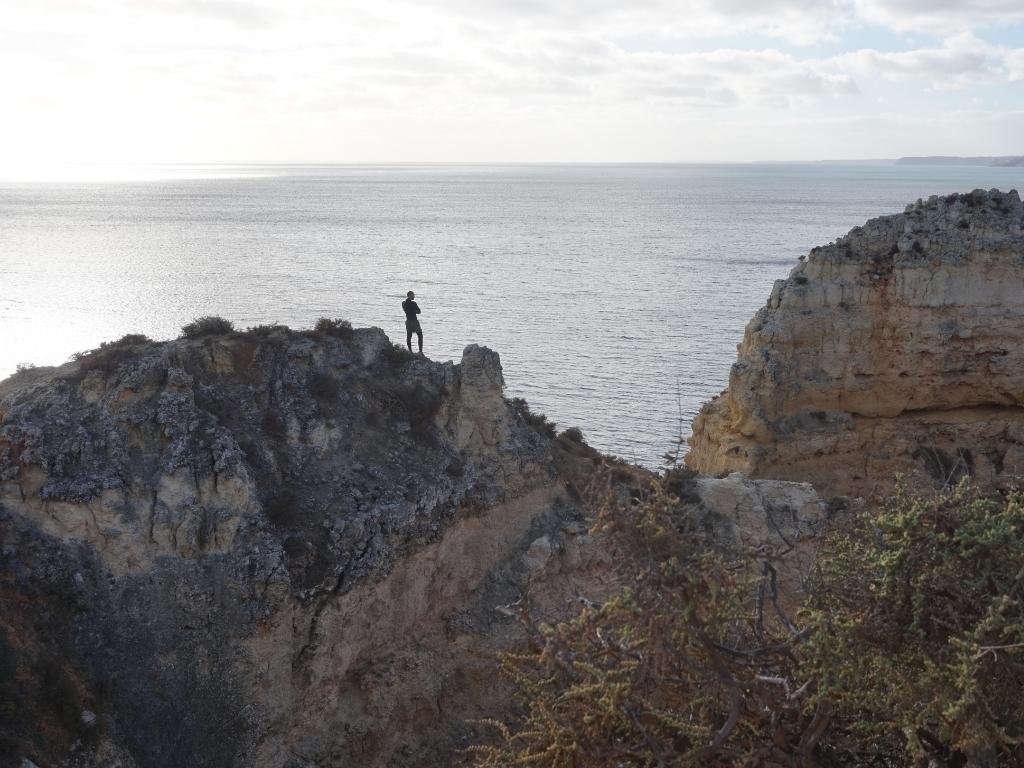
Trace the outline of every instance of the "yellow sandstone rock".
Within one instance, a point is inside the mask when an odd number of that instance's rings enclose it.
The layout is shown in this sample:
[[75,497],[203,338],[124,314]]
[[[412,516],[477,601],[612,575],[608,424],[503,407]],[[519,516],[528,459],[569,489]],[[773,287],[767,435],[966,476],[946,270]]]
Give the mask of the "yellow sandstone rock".
[[1013,484],[1024,476],[1024,208],[1017,192],[980,191],[919,201],[901,214],[871,220],[834,243],[814,250],[785,279],[775,284],[768,302],[748,324],[726,392],[706,404],[695,421],[686,463],[705,474],[740,472],[756,478],[776,478],[811,482],[824,494],[854,494],[870,497],[890,490],[898,473],[913,483],[947,483],[967,474],[986,484]]

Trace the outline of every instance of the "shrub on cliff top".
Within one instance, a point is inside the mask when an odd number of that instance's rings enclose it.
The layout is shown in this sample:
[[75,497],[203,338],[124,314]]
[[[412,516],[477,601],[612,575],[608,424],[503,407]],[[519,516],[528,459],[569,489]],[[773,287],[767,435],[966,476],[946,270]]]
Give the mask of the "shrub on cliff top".
[[553,439],[557,433],[557,427],[556,423],[549,421],[545,414],[531,411],[529,404],[524,398],[513,398],[508,401],[513,410],[516,415],[537,432]]
[[290,331],[287,326],[274,322],[276,323],[262,324],[246,328],[244,334],[262,339],[264,339],[278,333],[286,333]]
[[18,363],[16,366],[15,373],[9,378],[16,379],[20,379],[28,376],[34,371],[38,369],[38,365],[31,363]]
[[226,334],[234,332],[233,322],[217,316],[204,316],[195,319],[182,327],[182,336],[186,338],[199,338],[204,336]]
[[71,356],[71,360],[79,363],[79,374],[83,375],[93,371],[99,371],[107,374],[112,373],[124,362],[131,359],[135,355],[134,347],[152,342],[146,335],[135,333],[125,335],[114,341],[104,342],[97,348],[75,353]]
[[315,335],[319,337],[330,336],[347,340],[352,338],[354,334],[354,330],[350,322],[341,318],[334,319],[323,317],[317,320],[313,330]]
[[150,343],[151,339],[143,334],[133,333],[129,333],[114,341],[102,342],[98,348],[75,353],[71,357],[72,360],[79,361],[102,352],[125,348]]
[[581,429],[577,427],[569,427],[562,432],[560,436],[571,442],[579,444],[584,444],[585,442],[584,436]]
[[129,333],[112,342],[103,342],[99,348],[135,346],[150,343],[151,339],[144,334],[136,333]]
[[386,345],[381,351],[380,358],[387,364],[394,367],[398,367],[403,365],[414,358],[414,355],[405,347],[398,344]]

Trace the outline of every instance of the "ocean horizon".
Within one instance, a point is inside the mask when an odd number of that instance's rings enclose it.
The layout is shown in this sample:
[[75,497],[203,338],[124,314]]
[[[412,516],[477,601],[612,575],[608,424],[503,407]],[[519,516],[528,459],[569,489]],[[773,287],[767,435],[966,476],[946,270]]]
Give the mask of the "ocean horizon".
[[645,164],[273,164],[179,164],[132,166],[134,176],[0,182],[0,317],[5,333],[0,352],[0,378],[12,374],[18,364],[59,365],[74,353],[133,332],[157,339],[175,338],[183,324],[200,315],[222,315],[240,328],[270,323],[309,328],[322,315],[383,328],[395,343],[405,343],[401,300],[409,289],[418,294],[427,356],[458,361],[464,345],[485,344],[501,353],[509,396],[522,396],[562,427],[579,426],[594,447],[652,467],[688,428],[700,405],[724,388],[745,324],[802,255],[874,217],[899,212],[917,198],[981,188],[1020,188],[1024,168],[829,163]]

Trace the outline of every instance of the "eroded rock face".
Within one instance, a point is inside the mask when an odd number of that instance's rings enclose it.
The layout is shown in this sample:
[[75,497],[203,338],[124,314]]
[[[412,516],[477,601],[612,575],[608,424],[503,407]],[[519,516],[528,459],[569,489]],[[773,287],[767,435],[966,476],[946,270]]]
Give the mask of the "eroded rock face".
[[754,555],[748,567],[762,569],[749,575],[755,579],[765,577],[766,587],[773,589],[780,605],[794,614],[806,596],[808,577],[823,536],[831,529],[837,519],[848,519],[850,515],[863,509],[861,500],[838,498],[830,502],[822,499],[810,484],[770,480],[753,480],[737,472],[722,478],[698,477],[695,484],[701,507],[714,531],[716,544],[727,554]]
[[872,496],[890,490],[897,472],[913,483],[942,483],[966,473],[985,483],[1019,482],[1024,475],[1024,212],[1018,193],[992,191],[919,200],[902,214],[874,219],[829,246],[814,249],[783,281],[776,281],[767,305],[748,324],[726,391],[705,406],[694,424],[687,464],[708,475],[731,472],[812,482],[821,492]]
[[0,755],[30,759],[41,765],[204,766],[446,765],[466,738],[466,721],[499,712],[493,654],[522,632],[514,614],[494,610],[529,592],[557,618],[570,601],[576,578],[601,568],[577,506],[565,493],[552,456],[552,441],[527,426],[503,400],[500,359],[488,349],[469,346],[460,365],[404,358],[378,329],[360,329],[345,339],[279,330],[118,348],[57,369],[26,372],[0,384],[0,573],[4,600],[0,625]]
[[[340,338],[278,330],[113,348],[59,369],[28,371],[0,384],[0,766],[8,759],[64,768],[442,766],[457,764],[459,749],[475,741],[474,721],[509,715],[509,686],[497,672],[497,653],[525,641],[538,622],[557,622],[621,589],[630,569],[614,561],[605,534],[593,533],[578,499],[604,457],[572,437],[555,439],[534,429],[502,398],[502,369],[496,352],[470,345],[458,366],[404,357],[374,328]],[[733,477],[686,480],[687,507],[727,553],[758,551],[757,567],[775,569],[780,607],[798,604],[814,540],[834,513],[808,485]]]

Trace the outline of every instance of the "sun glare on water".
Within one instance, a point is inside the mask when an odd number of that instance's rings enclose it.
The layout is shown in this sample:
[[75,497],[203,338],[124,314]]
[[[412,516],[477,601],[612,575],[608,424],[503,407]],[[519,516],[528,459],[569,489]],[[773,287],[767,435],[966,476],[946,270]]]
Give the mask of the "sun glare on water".
[[91,163],[59,163],[45,164],[33,163],[0,168],[0,183],[85,183],[140,182],[177,180],[257,177],[269,174],[253,166],[218,164],[113,164]]

